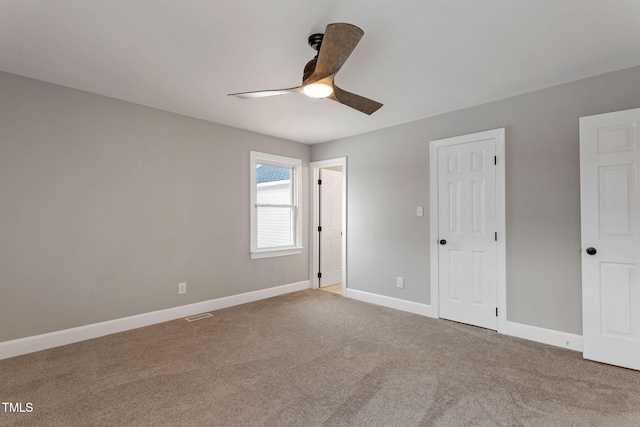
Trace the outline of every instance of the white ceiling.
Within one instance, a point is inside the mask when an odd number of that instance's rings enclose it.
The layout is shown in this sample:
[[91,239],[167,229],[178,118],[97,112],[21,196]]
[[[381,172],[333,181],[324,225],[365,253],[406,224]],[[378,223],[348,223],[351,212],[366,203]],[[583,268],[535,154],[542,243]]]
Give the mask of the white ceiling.
[[[640,0],[315,0],[90,0],[0,0],[0,70],[244,129],[306,143],[318,143],[404,123],[623,68],[640,65]],[[333,22],[347,22],[360,26],[366,33],[335,80],[344,89],[383,103],[384,107],[370,117],[329,100],[315,100],[297,94],[249,100],[227,97],[228,93],[299,86],[304,66],[315,55],[306,38]]]

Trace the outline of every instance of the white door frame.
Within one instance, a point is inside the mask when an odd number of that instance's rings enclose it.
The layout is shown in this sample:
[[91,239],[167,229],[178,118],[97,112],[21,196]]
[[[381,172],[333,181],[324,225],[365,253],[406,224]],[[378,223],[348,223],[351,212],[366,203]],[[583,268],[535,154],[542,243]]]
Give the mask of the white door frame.
[[496,175],[496,230],[498,234],[497,247],[497,279],[496,288],[498,315],[497,332],[502,333],[507,333],[506,282],[506,238],[505,203],[505,128],[492,130],[432,141],[430,143],[430,265],[431,301],[432,313],[434,317],[439,318],[439,260],[438,229],[438,148],[467,143],[481,139],[495,139],[497,160]]
[[310,212],[311,217],[309,234],[310,248],[310,278],[311,288],[319,288],[319,282],[317,274],[320,270],[319,260],[319,241],[317,237],[319,222],[319,187],[317,183],[319,178],[320,169],[338,166],[342,167],[342,228],[343,232],[341,244],[342,246],[342,296],[345,295],[347,287],[347,239],[348,235],[347,230],[347,157],[341,157],[339,158],[310,162],[310,172],[311,178],[310,183],[311,189]]

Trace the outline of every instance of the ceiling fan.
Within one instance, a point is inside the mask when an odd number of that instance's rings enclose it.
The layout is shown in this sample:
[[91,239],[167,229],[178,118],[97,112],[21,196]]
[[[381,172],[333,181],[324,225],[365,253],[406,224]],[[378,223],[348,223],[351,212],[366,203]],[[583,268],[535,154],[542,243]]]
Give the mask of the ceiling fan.
[[228,95],[243,98],[256,98],[293,93],[301,93],[314,98],[328,98],[355,109],[369,115],[378,110],[383,104],[343,90],[334,84],[334,77],[346,61],[364,34],[363,30],[354,25],[343,23],[334,23],[327,26],[324,34],[314,34],[309,37],[308,42],[311,47],[318,52],[314,58],[306,64],[304,68],[302,86],[284,89],[256,91],[230,94]]

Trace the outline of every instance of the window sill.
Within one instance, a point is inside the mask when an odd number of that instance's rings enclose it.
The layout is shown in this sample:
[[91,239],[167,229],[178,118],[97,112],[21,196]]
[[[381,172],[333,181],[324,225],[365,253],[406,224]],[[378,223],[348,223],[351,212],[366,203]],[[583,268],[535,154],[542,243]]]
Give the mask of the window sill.
[[301,254],[303,247],[289,247],[291,248],[277,249],[270,249],[256,250],[251,253],[251,259],[260,259],[265,258],[285,256]]

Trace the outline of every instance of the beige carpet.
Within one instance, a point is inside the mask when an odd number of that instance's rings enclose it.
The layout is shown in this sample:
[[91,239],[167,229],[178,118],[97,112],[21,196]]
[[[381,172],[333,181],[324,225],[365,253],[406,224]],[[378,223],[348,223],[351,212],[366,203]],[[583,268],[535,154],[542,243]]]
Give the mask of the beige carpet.
[[7,414],[0,405],[0,425],[43,426],[135,426],[158,425],[195,426],[626,426],[640,426],[640,372],[633,371],[583,360],[580,353],[535,343],[452,322],[437,320],[358,302],[319,290],[307,290],[215,312],[210,318],[191,323],[179,320],[6,360],[0,362],[0,401],[5,402],[33,402],[32,413]]

